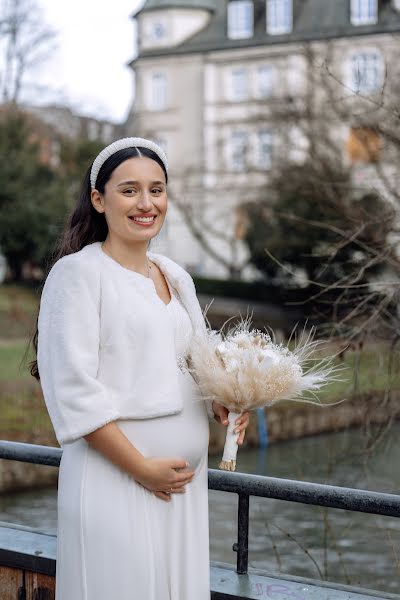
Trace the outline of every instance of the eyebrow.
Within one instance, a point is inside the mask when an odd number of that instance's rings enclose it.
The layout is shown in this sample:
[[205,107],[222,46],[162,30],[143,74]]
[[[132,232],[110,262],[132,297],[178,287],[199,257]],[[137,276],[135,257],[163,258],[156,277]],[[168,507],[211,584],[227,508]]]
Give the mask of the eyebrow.
[[[139,184],[140,186],[140,182],[139,181],[131,180],[127,180],[129,181],[124,181],[118,184],[118,188],[120,186],[129,184],[130,185]],[[155,181],[151,182],[151,185],[165,185],[165,182],[159,181]]]

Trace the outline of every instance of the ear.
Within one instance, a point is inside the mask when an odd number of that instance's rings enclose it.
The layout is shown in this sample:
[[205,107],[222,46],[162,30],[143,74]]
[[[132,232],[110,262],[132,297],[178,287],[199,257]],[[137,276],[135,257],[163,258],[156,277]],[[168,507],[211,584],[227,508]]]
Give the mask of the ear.
[[99,193],[97,189],[93,189],[91,192],[91,201],[95,209],[100,213],[104,213],[105,209],[104,208],[104,200],[102,194]]

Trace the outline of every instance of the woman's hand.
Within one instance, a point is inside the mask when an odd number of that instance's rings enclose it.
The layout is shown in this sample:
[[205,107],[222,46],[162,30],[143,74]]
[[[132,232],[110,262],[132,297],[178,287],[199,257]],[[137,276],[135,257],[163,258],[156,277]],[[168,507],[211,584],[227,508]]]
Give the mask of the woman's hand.
[[158,497],[166,501],[170,501],[172,493],[185,493],[185,485],[191,482],[195,472],[186,466],[186,460],[182,459],[151,457],[146,457],[144,460],[140,470],[139,478],[136,478],[138,482],[151,491]]
[[[246,429],[249,423],[250,411],[244,411],[235,421],[236,426],[235,433],[240,433],[237,441],[238,445],[242,445],[244,438]],[[214,413],[214,417],[217,422],[224,425],[228,426],[228,417],[229,411],[226,407],[214,400],[212,406]]]

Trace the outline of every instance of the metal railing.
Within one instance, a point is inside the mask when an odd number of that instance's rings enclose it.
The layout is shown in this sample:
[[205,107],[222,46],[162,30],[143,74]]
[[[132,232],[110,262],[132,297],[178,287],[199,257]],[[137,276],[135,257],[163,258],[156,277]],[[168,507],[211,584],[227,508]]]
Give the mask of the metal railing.
[[[247,574],[248,568],[249,496],[257,496],[319,506],[394,517],[400,517],[400,495],[390,494],[350,488],[263,476],[224,471],[215,469],[208,469],[208,489],[230,492],[238,494],[238,536],[237,541],[233,546],[233,550],[237,552],[237,566],[236,570],[238,574]],[[38,445],[0,440],[0,459],[6,459],[53,466],[59,466],[62,454],[62,449]]]

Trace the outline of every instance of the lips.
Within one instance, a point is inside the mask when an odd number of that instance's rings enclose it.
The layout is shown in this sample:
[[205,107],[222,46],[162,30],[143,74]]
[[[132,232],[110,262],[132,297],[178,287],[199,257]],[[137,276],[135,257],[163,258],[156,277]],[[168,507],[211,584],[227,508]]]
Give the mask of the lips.
[[[153,225],[157,216],[155,215],[147,215],[149,216],[143,215],[137,215],[133,216],[128,216],[128,218],[136,224],[136,225],[148,227]],[[141,219],[146,219],[144,220]]]

